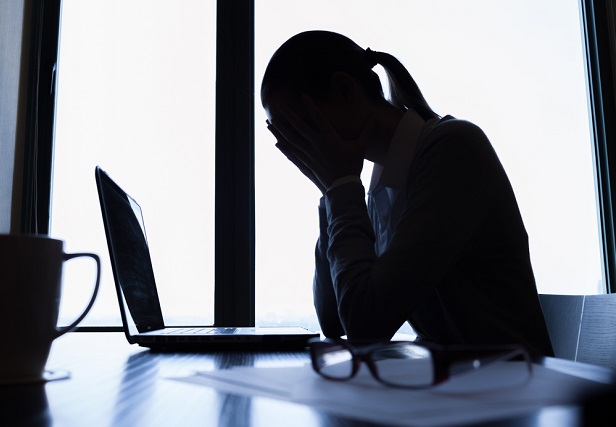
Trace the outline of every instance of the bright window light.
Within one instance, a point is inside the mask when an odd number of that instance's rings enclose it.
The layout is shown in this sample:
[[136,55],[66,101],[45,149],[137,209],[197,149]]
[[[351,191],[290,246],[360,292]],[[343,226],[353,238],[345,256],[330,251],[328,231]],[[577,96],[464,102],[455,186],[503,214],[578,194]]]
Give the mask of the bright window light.
[[[473,121],[483,129],[492,142],[512,182],[529,236],[531,255],[539,293],[603,293],[600,244],[589,117],[579,5],[577,0],[469,0],[391,0],[383,1],[349,0],[313,0],[307,1],[261,0],[256,2],[256,87],[258,92],[267,62],[276,49],[291,36],[304,30],[321,29],[343,33],[361,46],[393,54],[409,69],[436,113]],[[278,151],[264,123],[266,118],[257,95],[256,112],[257,321],[264,324],[294,321],[315,327],[316,321],[312,300],[313,253],[318,233],[317,205],[320,194]]]
[[[82,325],[120,325],[118,306],[94,177],[94,167],[99,165],[141,204],[143,210],[163,314],[170,324],[213,324],[214,293],[214,157],[216,4],[214,0],[105,0],[63,0],[60,42],[51,235],[64,240],[66,251],[91,251],[99,254],[103,262],[101,290],[94,307]],[[93,267],[75,260],[66,264],[60,320],[67,322],[76,316],[85,304],[93,283]]]
[[[436,112],[472,121],[486,132],[506,169],[515,190],[530,239],[531,256],[540,293],[604,293],[592,150],[579,4],[577,0],[473,0],[462,2],[454,0],[259,0],[255,2],[256,309],[258,325],[295,324],[318,329],[312,301],[313,256],[318,230],[317,218],[318,192],[278,151],[267,129],[258,94],[264,69],[273,52],[292,35],[308,29],[327,29],[345,34],[363,46],[393,54],[407,66]],[[55,141],[51,235],[64,240],[68,252],[89,251],[101,254],[103,269],[101,294],[83,325],[119,324],[119,314],[94,179],[94,167],[98,164],[139,201],[143,209],[163,313],[172,324],[209,324],[213,323],[214,277],[214,161],[216,4],[215,0],[63,0]],[[60,318],[69,321],[85,306],[93,284],[92,266],[75,261],[66,265]],[[367,182],[371,167],[367,165],[363,177]]]

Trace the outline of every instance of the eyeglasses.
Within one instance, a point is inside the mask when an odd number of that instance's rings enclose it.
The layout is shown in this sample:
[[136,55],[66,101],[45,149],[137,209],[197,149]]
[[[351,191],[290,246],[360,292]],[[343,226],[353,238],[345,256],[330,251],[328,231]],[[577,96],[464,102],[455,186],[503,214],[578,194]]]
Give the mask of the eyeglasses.
[[432,387],[442,383],[453,377],[485,369],[501,362],[507,362],[505,370],[499,371],[499,378],[513,379],[517,382],[529,379],[532,372],[532,362],[527,351],[522,346],[479,346],[475,347],[430,345],[404,341],[395,341],[356,345],[341,339],[324,339],[314,338],[309,341],[309,347],[313,369],[324,378],[332,380],[343,381],[353,378],[359,370],[362,362],[366,363],[373,377],[380,382],[393,387],[417,389]]

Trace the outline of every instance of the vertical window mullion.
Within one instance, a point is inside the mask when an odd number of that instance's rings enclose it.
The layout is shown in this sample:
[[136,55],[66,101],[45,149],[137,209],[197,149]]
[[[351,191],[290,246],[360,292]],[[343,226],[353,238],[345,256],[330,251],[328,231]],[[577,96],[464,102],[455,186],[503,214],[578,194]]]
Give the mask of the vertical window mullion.
[[614,30],[613,21],[613,10],[607,6],[607,2],[594,0],[583,0],[581,4],[587,61],[587,70],[591,113],[595,147],[595,161],[600,217],[604,272],[607,292],[616,292],[616,239],[614,229],[614,211],[615,207],[611,189],[614,185],[616,166],[616,145],[614,123],[616,112],[612,57],[612,34]]
[[61,0],[39,1],[31,3],[30,52],[28,75],[25,128],[24,161],[20,232],[26,234],[48,234],[50,227],[51,193],[51,182],[53,158],[53,141],[55,117],[56,87],[56,71],[58,52]]
[[255,262],[254,249],[255,243],[254,216],[254,0],[237,0],[231,1],[217,0],[216,107],[215,242],[215,324],[229,326],[252,326],[255,322]]

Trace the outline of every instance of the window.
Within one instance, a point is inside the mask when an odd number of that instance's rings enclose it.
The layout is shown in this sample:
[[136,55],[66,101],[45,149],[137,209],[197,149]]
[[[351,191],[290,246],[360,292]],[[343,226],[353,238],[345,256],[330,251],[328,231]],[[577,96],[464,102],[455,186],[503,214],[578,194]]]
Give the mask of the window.
[[[512,181],[530,238],[532,259],[540,293],[600,293],[606,290],[602,264],[603,250],[608,251],[607,271],[611,270],[611,216],[597,212],[597,182],[600,200],[611,200],[605,165],[596,179],[593,164],[605,164],[611,128],[597,136],[597,114],[613,114],[591,94],[591,115],[586,88],[584,38],[584,21],[580,19],[580,4],[575,0],[432,1],[274,0],[244,1],[174,0],[63,0],[59,55],[55,136],[53,158],[51,235],[65,240],[67,252],[95,251],[104,261],[102,292],[84,325],[120,324],[93,174],[94,166],[99,164],[142,203],[165,317],[175,324],[213,323],[215,300],[218,305],[214,260],[219,258],[220,238],[233,255],[234,237],[225,237],[218,222],[222,216],[239,215],[250,231],[252,210],[237,212],[227,207],[214,215],[221,198],[254,200],[256,324],[292,323],[317,328],[311,293],[313,253],[317,230],[318,191],[278,153],[264,125],[265,118],[258,96],[262,73],[273,51],[290,36],[304,30],[319,28],[342,32],[363,46],[394,54],[408,67],[435,111],[476,122],[490,138]],[[249,185],[224,187],[217,173],[226,168],[217,158],[226,134],[217,121],[229,123],[229,116],[221,117],[220,100],[232,106],[250,104],[256,125],[246,118],[237,123],[254,131],[254,195]],[[70,321],[90,294],[91,270],[76,263],[68,263],[60,317]],[[254,59],[254,81],[242,82],[234,97],[216,86],[216,67],[224,66],[251,70]],[[219,47],[222,30],[249,27],[241,36],[252,42],[251,24],[255,24],[254,45]],[[249,273],[247,279],[223,281],[229,295],[253,303],[239,286],[253,286]],[[248,148],[230,154],[232,164],[251,162],[252,138],[248,136]],[[249,264],[253,252],[249,246],[241,255]],[[228,270],[233,271],[233,259],[225,251]],[[609,73],[603,72],[600,83],[610,85]],[[593,158],[593,138],[599,138],[597,155]],[[581,3],[591,9],[598,3],[586,0]],[[226,298],[225,305],[238,306],[232,298]],[[369,180],[369,164],[361,179]],[[249,95],[254,83],[255,105]],[[241,21],[253,15],[254,21]]]
[[[279,46],[291,36],[304,30],[325,29],[345,34],[362,46],[394,54],[409,69],[434,110],[441,115],[449,114],[474,122],[486,132],[506,169],[515,191],[530,239],[531,255],[539,293],[605,293],[603,283],[591,136],[584,65],[583,39],[578,1],[517,0],[501,1],[479,0],[399,1],[314,0],[306,1],[264,0],[256,2],[255,69],[257,91],[269,58]],[[313,250],[318,234],[317,209],[319,193],[275,148],[273,139],[264,126],[265,115],[256,99],[256,132],[257,274],[256,279],[257,321],[265,323],[304,319],[311,325],[316,321],[311,296]]]
[[[214,319],[214,167],[215,75],[216,5],[214,1],[192,0],[177,2],[170,0],[112,0],[103,2],[86,0],[63,0],[62,21],[60,42],[51,235],[64,240],[66,251],[92,251],[100,255],[104,266],[99,297],[83,325],[120,324],[118,307],[94,178],[94,166],[99,165],[142,205],[163,314],[170,324],[212,324]],[[66,264],[61,314],[65,321],[75,318],[87,300],[93,278],[92,266],[75,262]]]

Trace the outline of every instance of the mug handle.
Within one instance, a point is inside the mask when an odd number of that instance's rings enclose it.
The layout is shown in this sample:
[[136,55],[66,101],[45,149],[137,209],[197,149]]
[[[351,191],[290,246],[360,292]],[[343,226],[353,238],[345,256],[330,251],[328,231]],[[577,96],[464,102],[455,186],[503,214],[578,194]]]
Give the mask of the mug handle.
[[92,307],[94,303],[99,289],[101,272],[101,264],[99,256],[95,254],[91,253],[80,253],[68,254],[64,253],[64,261],[79,257],[89,257],[95,260],[97,267],[97,276],[93,294],[88,304],[85,309],[77,319],[69,325],[61,328],[56,328],[57,330],[56,334],[54,339],[76,328],[79,323],[83,320]]

